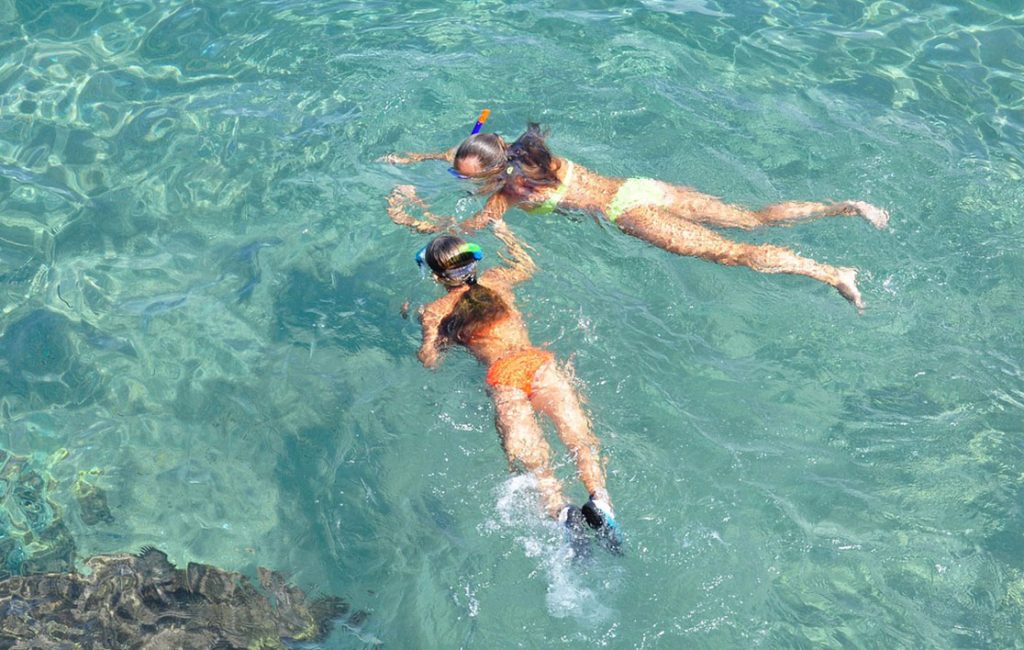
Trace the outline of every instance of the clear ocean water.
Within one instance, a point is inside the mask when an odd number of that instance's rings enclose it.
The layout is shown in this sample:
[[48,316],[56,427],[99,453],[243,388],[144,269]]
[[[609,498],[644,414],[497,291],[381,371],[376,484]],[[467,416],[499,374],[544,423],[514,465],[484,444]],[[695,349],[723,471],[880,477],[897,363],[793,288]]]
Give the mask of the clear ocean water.
[[[0,0],[0,447],[46,468],[54,511],[66,520],[79,556],[159,546],[179,565],[194,560],[253,575],[257,565],[284,571],[309,592],[341,595],[371,614],[359,627],[339,625],[322,648],[465,648],[1024,648],[1024,344],[1020,288],[1024,280],[1024,12],[1010,0],[897,1],[367,2],[295,0]],[[484,107],[493,111],[488,128],[514,138],[530,119],[549,127],[553,151],[610,176],[656,176],[754,207],[781,200],[864,199],[891,210],[890,229],[878,232],[859,219],[837,219],[729,235],[785,245],[823,262],[859,267],[867,310],[861,316],[831,289],[802,277],[770,276],[674,256],[588,220],[508,214],[511,228],[532,246],[541,271],[518,293],[534,338],[572,361],[609,461],[609,485],[627,541],[627,555],[577,567],[560,560],[560,535],[533,510],[530,481],[507,475],[479,365],[457,350],[433,373],[416,361],[419,327],[398,312],[439,295],[417,272],[412,257],[426,239],[391,224],[383,198],[396,183],[414,183],[439,212],[467,217],[482,204],[437,163],[395,168],[374,161],[388,152],[442,150],[460,141]],[[111,518],[82,517],[82,482],[106,492]],[[574,498],[586,499],[563,452],[557,466]],[[496,238],[483,232],[476,240],[493,252]]]

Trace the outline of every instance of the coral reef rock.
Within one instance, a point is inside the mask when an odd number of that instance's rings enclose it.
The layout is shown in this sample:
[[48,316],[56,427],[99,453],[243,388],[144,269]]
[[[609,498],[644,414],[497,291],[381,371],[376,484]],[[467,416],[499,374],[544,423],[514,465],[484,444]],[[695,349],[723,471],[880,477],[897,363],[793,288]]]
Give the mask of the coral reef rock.
[[[288,585],[283,575],[261,568],[258,575],[262,590],[243,575],[192,562],[183,571],[170,563],[165,553],[153,548],[144,548],[138,555],[96,555],[85,562],[86,572],[49,573],[9,577],[0,581],[0,648],[16,650],[70,648],[117,648],[145,650],[215,650],[290,648],[297,643],[322,641],[329,634],[335,621],[349,611],[349,605],[339,597],[323,597],[311,600],[297,587]],[[354,627],[366,619],[365,612],[353,612],[346,624]]]

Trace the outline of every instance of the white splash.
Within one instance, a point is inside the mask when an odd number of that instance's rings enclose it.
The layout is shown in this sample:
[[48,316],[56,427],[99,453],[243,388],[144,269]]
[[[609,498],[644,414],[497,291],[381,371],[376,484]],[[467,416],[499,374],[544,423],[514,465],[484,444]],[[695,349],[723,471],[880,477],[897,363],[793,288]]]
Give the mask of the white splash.
[[[573,551],[566,542],[562,527],[543,515],[533,475],[524,474],[511,477],[497,488],[496,501],[496,518],[482,525],[483,532],[511,532],[527,557],[537,559],[538,565],[532,575],[544,575],[547,580],[547,607],[550,614],[558,618],[572,617],[590,626],[609,621],[612,615],[610,608],[600,602],[601,593],[587,586],[587,582],[600,582],[601,587],[607,586],[607,576],[597,579],[589,574],[590,560],[573,558]],[[600,549],[594,548],[595,555],[600,554]]]

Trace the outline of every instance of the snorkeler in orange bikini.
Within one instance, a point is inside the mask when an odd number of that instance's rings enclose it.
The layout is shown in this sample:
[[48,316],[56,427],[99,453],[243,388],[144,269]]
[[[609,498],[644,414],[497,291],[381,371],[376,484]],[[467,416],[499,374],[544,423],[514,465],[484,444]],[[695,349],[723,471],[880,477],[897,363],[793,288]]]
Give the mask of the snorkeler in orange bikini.
[[[464,232],[471,232],[501,218],[510,207],[520,207],[533,214],[557,211],[581,211],[603,216],[624,232],[679,255],[698,257],[725,265],[743,265],[760,272],[803,275],[828,284],[860,310],[864,305],[856,283],[856,268],[834,267],[799,255],[786,248],[772,245],[733,242],[705,226],[748,229],[830,216],[861,216],[878,229],[885,228],[889,218],[888,212],[863,201],[819,202],[784,202],[753,211],[685,187],[645,178],[607,178],[551,153],[537,124],[529,124],[526,132],[510,145],[494,133],[474,133],[456,148],[440,153],[415,153],[383,156],[382,161],[396,164],[430,160],[449,160],[451,174],[477,183],[479,193],[490,195],[482,210],[458,226]],[[410,185],[397,186],[389,197],[389,211],[396,222],[422,232],[438,232],[454,226],[454,220],[432,215]],[[421,207],[424,219],[413,218],[404,209],[411,203]]]
[[[488,367],[486,381],[496,409],[496,424],[511,470],[529,470],[536,478],[546,513],[565,525],[575,552],[583,552],[581,535],[584,521],[597,531],[598,539],[612,552],[621,552],[621,542],[606,486],[599,445],[568,374],[555,363],[554,354],[531,344],[522,315],[516,308],[512,288],[532,276],[535,269],[533,261],[504,224],[498,220],[492,229],[509,250],[508,264],[492,268],[477,277],[477,261],[483,257],[479,247],[452,236],[436,237],[416,255],[418,264],[431,270],[434,279],[445,287],[447,294],[425,306],[421,313],[422,343],[417,356],[428,369],[437,366],[442,348],[459,343]],[[581,509],[569,503],[551,466],[551,448],[544,438],[535,413],[544,413],[553,421],[558,435],[576,462],[578,475],[591,497]]]

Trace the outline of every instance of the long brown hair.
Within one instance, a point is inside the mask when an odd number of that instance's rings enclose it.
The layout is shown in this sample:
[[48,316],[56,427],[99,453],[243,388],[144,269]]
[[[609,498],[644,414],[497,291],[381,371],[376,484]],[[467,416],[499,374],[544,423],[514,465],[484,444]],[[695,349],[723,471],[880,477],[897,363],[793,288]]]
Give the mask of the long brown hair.
[[[439,328],[440,333],[447,342],[468,345],[477,334],[491,324],[507,315],[510,309],[507,303],[493,290],[476,283],[475,274],[467,278],[468,290],[462,295],[450,314],[441,321]],[[467,241],[453,236],[441,236],[431,240],[424,253],[424,260],[435,273],[442,275],[449,271],[475,262],[475,258],[467,252]]]
[[493,323],[505,317],[510,312],[509,307],[498,293],[480,284],[473,284],[461,297],[450,314],[443,319],[439,326],[441,335],[451,342],[468,345],[476,335]]

